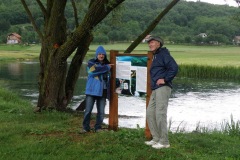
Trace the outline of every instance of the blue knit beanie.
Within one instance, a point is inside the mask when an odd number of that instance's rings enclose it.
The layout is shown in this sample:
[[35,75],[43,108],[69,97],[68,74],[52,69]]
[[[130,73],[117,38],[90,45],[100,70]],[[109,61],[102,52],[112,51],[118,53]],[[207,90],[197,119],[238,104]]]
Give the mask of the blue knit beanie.
[[96,59],[99,53],[100,55],[100,53],[106,56],[104,57],[107,58],[107,55],[105,49],[101,46],[99,46],[96,51]]

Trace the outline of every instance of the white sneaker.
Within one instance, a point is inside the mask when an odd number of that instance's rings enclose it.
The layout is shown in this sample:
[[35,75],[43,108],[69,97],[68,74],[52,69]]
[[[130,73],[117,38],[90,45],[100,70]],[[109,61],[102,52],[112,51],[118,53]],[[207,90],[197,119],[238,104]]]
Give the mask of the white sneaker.
[[145,141],[145,144],[151,146],[149,145],[154,145],[158,143],[152,140],[150,141]]
[[168,145],[164,145],[159,143],[157,143],[151,146],[156,149],[166,148],[169,148],[170,147],[169,143]]

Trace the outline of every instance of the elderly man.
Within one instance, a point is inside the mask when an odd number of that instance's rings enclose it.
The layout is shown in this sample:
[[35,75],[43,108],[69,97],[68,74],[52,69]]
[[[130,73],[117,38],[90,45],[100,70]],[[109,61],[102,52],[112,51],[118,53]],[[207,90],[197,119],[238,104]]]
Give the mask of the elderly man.
[[151,146],[156,149],[169,148],[170,146],[168,138],[167,120],[167,116],[168,102],[171,94],[172,86],[172,81],[176,75],[178,71],[178,65],[165,47],[162,47],[164,43],[160,37],[153,37],[153,36],[148,39],[148,45],[150,49],[153,53],[153,59],[152,64],[150,70],[151,82],[151,86],[152,92],[149,103],[147,108],[147,112],[146,116],[148,125],[153,139],[150,141],[146,141],[145,144]]

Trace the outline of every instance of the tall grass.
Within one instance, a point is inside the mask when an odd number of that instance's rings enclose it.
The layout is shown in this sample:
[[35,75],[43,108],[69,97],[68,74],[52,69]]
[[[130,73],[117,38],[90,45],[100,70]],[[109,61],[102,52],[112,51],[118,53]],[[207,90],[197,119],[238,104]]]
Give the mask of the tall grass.
[[233,118],[232,114],[231,117],[230,122],[226,121],[223,122],[221,126],[222,132],[227,134],[231,136],[238,136],[239,138],[240,134],[240,121],[238,120],[239,121],[234,121]]
[[180,65],[179,68],[179,72],[178,76],[182,77],[199,78],[205,78],[222,79],[239,80],[240,78],[240,67],[228,66],[203,66],[194,64],[192,65]]

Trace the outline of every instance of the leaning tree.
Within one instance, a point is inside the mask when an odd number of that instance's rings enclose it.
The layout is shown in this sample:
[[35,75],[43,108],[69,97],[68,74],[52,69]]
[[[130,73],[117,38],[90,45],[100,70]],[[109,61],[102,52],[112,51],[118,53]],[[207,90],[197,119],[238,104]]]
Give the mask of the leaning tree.
[[[79,75],[81,65],[86,54],[93,39],[93,29],[111,12],[126,0],[88,0],[88,9],[84,17],[80,23],[78,23],[77,10],[74,0],[71,0],[75,17],[76,24],[76,28],[71,34],[67,34],[67,20],[64,14],[67,2],[67,0],[36,0],[39,7],[44,18],[44,27],[41,31],[37,26],[29,8],[26,0],[21,0],[22,3],[34,28],[39,36],[41,41],[41,49],[39,58],[40,64],[40,69],[38,82],[39,88],[39,94],[37,106],[37,111],[41,111],[43,109],[55,109],[60,111],[64,111],[71,100],[73,96],[74,89]],[[71,56],[76,49],[69,67],[67,67],[67,59]],[[178,0],[172,0],[177,2]]]
[[[39,58],[40,64],[40,70],[38,82],[39,86],[39,94],[37,106],[38,110],[45,109],[50,109],[65,110],[73,96],[74,88],[78,78],[81,65],[86,54],[89,49],[89,46],[93,39],[92,33],[95,26],[105,18],[110,12],[125,0],[91,0],[89,3],[88,10],[84,18],[75,30],[75,31],[67,36],[67,21],[64,14],[67,0],[47,0],[43,2],[40,0],[36,0],[44,18],[44,27],[43,32],[38,28],[25,0],[21,0],[22,3],[28,15],[33,26],[41,39],[41,49]],[[71,62],[68,70],[67,68],[67,58],[76,50]]]

